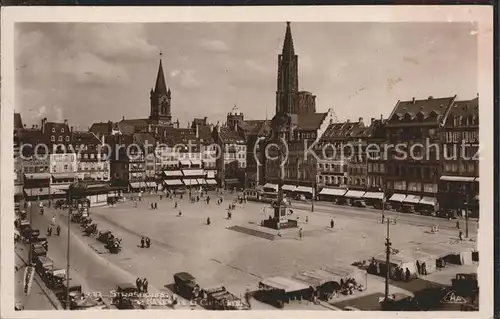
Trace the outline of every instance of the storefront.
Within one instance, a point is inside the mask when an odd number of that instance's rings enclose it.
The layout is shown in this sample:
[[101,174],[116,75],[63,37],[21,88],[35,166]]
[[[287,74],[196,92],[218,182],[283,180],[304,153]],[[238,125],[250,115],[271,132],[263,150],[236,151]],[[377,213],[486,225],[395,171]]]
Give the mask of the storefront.
[[336,202],[341,198],[344,196],[347,191],[346,189],[334,188],[324,188],[319,192],[318,197],[319,200],[327,201]]

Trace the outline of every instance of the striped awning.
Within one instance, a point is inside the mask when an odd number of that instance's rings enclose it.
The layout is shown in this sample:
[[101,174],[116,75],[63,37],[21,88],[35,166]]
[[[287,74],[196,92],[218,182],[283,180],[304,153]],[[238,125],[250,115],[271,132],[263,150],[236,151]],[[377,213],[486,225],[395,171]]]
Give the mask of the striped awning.
[[183,176],[182,172],[179,170],[175,171],[163,171],[164,175],[167,176]]
[[26,196],[32,197],[37,196],[48,196],[49,194],[49,189],[48,187],[44,187],[42,188],[38,188],[24,189],[24,194],[25,192]]
[[283,185],[282,188],[283,190],[288,191],[292,191],[296,189],[296,186],[290,185]]
[[157,183],[153,181],[154,182],[146,182],[147,187],[151,188],[155,188],[157,187]]
[[319,195],[323,195],[338,196],[344,196],[344,194],[348,191],[345,189],[339,189],[327,188],[323,188],[319,193]]
[[382,200],[384,196],[384,193],[382,192],[366,192],[364,196],[363,194],[363,198],[374,199],[378,199]]
[[365,193],[364,191],[350,190],[343,196],[351,198],[362,198]]
[[429,197],[423,196],[419,203],[420,204],[435,206],[436,202],[436,199],[433,197]]
[[402,202],[406,197],[406,195],[402,194],[400,194],[396,193],[392,195],[389,200],[390,201]]
[[164,180],[164,184],[171,186],[179,185],[183,185],[183,183],[180,179],[177,179],[173,180]]
[[198,184],[203,185],[207,184],[206,183],[205,179],[197,179]]
[[405,203],[409,203],[418,204],[420,202],[421,198],[420,196],[414,195],[409,195],[402,201]]
[[187,186],[193,186],[198,185],[198,183],[197,179],[183,179],[184,184]]
[[62,195],[67,193],[64,190],[56,188],[50,188],[50,194],[53,195]]
[[203,172],[203,170],[199,169],[195,169],[191,170],[182,170],[184,176],[200,176],[204,175]]
[[181,160],[179,161],[181,165],[188,166],[191,164],[191,161],[187,160]]
[[264,190],[266,188],[270,188],[275,189],[273,190],[277,192],[278,190],[278,185],[269,183],[267,183],[263,186]]
[[216,185],[217,183],[217,181],[213,179],[207,179],[205,180],[208,185]]
[[313,193],[313,189],[311,187],[299,186],[297,187],[292,191],[296,192],[309,193]]
[[51,174],[49,173],[34,173],[30,174],[25,174],[25,179],[31,179],[36,180],[45,179],[49,179],[51,178]]
[[201,160],[192,160],[190,161],[192,166],[193,165],[201,166],[202,164]]
[[133,188],[137,189],[140,188],[144,187],[143,183],[141,182],[132,182],[131,184],[130,182],[130,187]]
[[51,189],[56,189],[64,191],[69,189],[70,185],[68,184],[59,184],[61,185],[56,184],[52,184],[51,187]]

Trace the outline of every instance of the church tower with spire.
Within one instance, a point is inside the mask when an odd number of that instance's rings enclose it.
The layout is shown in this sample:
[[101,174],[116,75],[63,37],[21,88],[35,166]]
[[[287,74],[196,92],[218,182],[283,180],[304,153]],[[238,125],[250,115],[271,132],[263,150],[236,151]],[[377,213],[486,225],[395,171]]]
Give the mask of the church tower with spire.
[[290,22],[287,22],[285,37],[282,52],[278,57],[277,91],[276,92],[276,114],[281,113],[289,115],[298,113],[299,94],[298,71],[298,57],[295,53],[291,29]]
[[171,108],[171,93],[170,88],[167,88],[165,77],[162,64],[162,54],[160,51],[160,58],[158,71],[155,86],[150,92],[150,105],[151,107],[149,120],[154,124],[167,125],[172,125]]

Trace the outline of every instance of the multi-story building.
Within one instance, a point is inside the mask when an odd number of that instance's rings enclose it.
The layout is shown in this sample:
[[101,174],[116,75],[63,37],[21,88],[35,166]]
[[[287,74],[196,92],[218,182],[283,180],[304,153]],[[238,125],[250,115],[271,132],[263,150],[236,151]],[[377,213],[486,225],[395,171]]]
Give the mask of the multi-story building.
[[362,190],[366,191],[367,185],[367,163],[366,150],[367,142],[370,132],[370,127],[364,125],[363,118],[359,118],[357,129],[355,127],[346,138],[347,145],[349,150],[347,164],[347,186],[349,190]]
[[[112,148],[113,150],[111,162],[111,184],[118,186],[127,186],[129,191],[137,191],[144,190],[148,187],[146,186],[145,157],[142,148],[136,146],[133,135],[116,135],[108,138],[108,143]],[[118,144],[121,147],[117,147]]]
[[260,185],[263,185],[265,181],[265,169],[264,171],[265,155],[264,151],[265,145],[265,139],[269,136],[271,129],[269,120],[245,120],[239,123],[239,128],[243,133],[246,143],[246,148],[247,152],[246,159],[246,177],[245,188],[254,188]]
[[100,141],[94,133],[82,131],[77,132],[73,131],[73,143],[77,157],[77,175],[79,180],[84,181],[102,181],[106,182],[110,180],[110,160],[107,153],[108,149],[104,146],[106,137],[103,135]]
[[381,119],[371,118],[371,131],[367,141],[369,147],[366,149],[367,163],[367,187],[369,191],[382,192],[385,188],[385,180],[384,178],[386,170],[385,148],[386,146],[386,121],[381,117]]
[[69,127],[67,119],[62,123],[52,122],[48,122],[47,118],[43,118],[41,122],[41,130],[44,137],[44,140],[49,148],[49,152],[71,152],[72,140],[72,128]]
[[[218,146],[217,148],[216,161],[218,177],[217,177],[218,185],[223,188],[244,187],[245,181],[246,159],[247,152],[245,139],[242,136],[242,132],[236,131],[228,126],[222,126],[216,125],[213,131],[213,139]],[[235,125],[235,129],[239,126]]]
[[78,180],[77,170],[78,166],[77,161],[77,153],[65,152],[67,153],[53,153],[49,155],[49,159],[50,163],[49,169],[51,176],[51,183],[50,188],[51,196],[57,197],[60,196],[64,196],[70,185]]
[[411,211],[414,209],[430,213],[434,212],[441,168],[439,156],[440,152],[440,128],[446,121],[447,116],[452,108],[456,97],[435,98],[431,97],[423,100],[398,101],[387,121],[387,145],[398,145],[388,150],[387,170],[385,175],[386,183],[386,190],[390,203],[397,208]]
[[311,198],[315,190],[317,157],[308,151],[314,143],[318,141],[330,123],[334,121],[335,117],[332,108],[325,113],[315,113],[315,99],[312,94],[299,91],[298,62],[298,57],[295,53],[290,24],[288,21],[286,30],[282,53],[278,57],[278,66],[276,100],[276,113],[271,123],[273,135],[268,141],[269,145],[276,144],[281,141],[280,149],[283,154],[284,166],[276,156],[279,149],[268,147],[270,157],[266,158],[265,167],[266,184],[264,188],[276,189],[281,177],[284,184],[283,189],[291,190]]
[[14,147],[13,149],[14,157],[14,201],[19,202],[23,197],[23,192],[24,178],[22,164],[23,162],[21,154],[21,138],[20,136],[24,127],[22,121],[20,113],[14,113],[14,133],[13,131],[14,139],[13,143]]
[[443,143],[441,158],[442,164],[442,174],[440,177],[438,193],[438,200],[440,213],[446,216],[464,216],[468,213],[471,217],[478,217],[479,213],[479,202],[478,198],[479,190],[479,161],[478,157],[479,143],[479,121],[478,98],[468,101],[456,101],[450,111],[444,123],[441,134],[441,138]]

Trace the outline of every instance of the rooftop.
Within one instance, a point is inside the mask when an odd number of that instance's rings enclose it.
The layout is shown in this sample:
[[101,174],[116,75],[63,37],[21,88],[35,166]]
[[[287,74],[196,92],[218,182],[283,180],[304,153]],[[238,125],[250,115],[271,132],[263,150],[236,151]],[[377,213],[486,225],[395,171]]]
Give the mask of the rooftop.
[[431,122],[437,123],[445,116],[456,97],[456,96],[451,97],[437,98],[431,96],[426,99],[420,100],[398,101],[389,119],[389,123],[400,120],[405,118],[409,121],[417,120],[420,122]]

